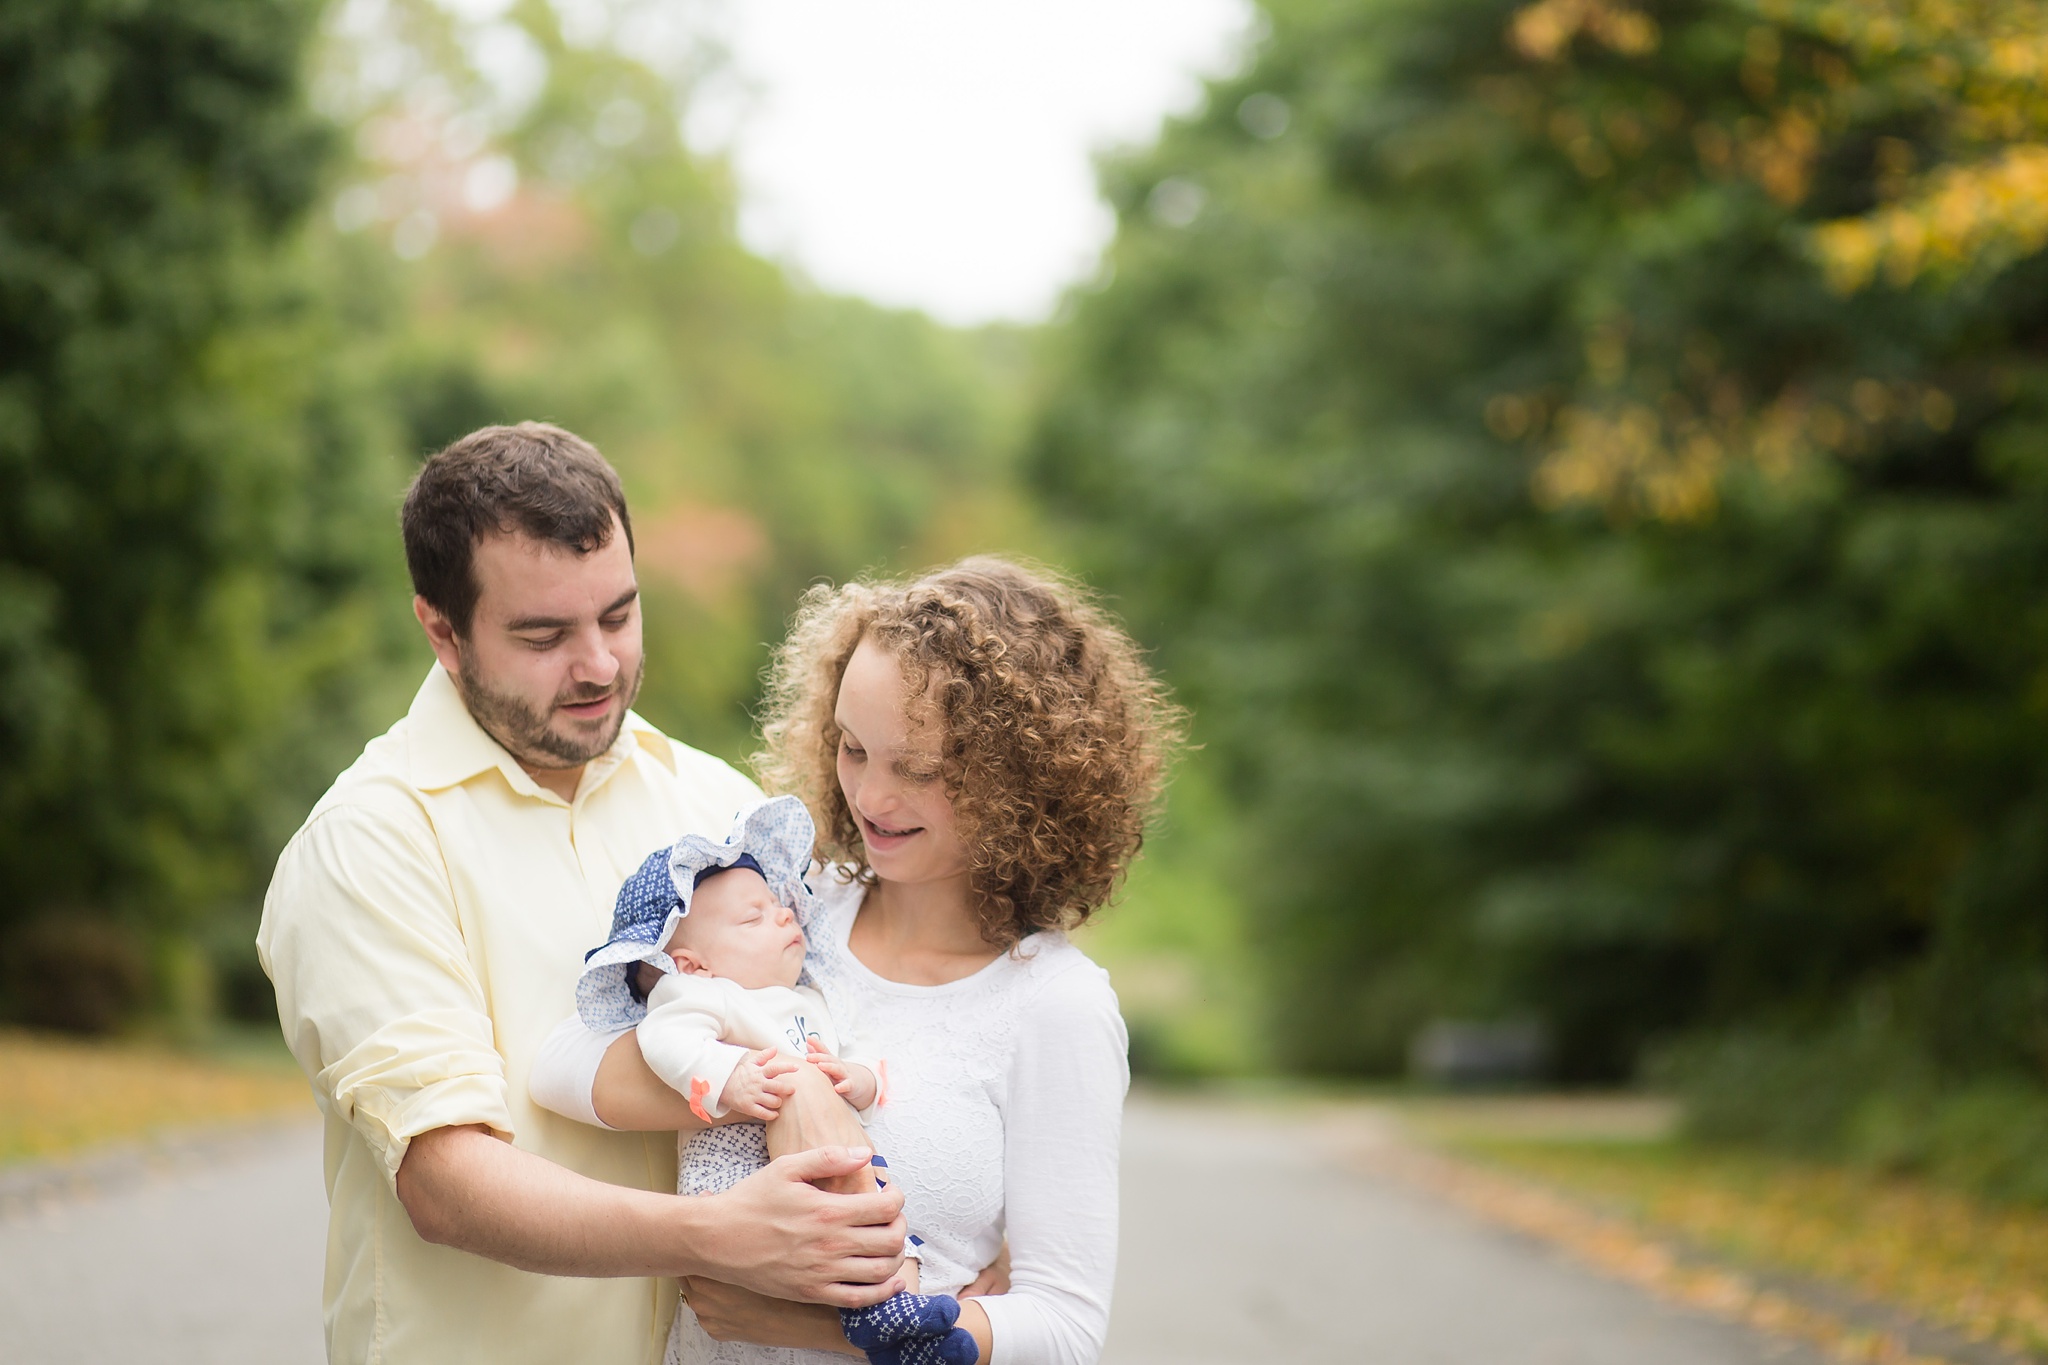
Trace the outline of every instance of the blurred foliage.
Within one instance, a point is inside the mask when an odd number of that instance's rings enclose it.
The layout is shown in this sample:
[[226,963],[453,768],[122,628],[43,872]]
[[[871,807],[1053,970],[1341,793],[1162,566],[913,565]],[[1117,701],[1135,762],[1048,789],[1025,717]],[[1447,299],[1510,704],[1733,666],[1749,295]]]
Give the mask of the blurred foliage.
[[[1104,163],[1120,226],[1101,279],[1071,297],[1030,452],[1032,477],[1190,702],[1244,855],[1237,870],[1273,1040],[1315,1070],[1390,1073],[1429,1018],[1541,1018],[1562,1080],[1620,1079],[1673,1039],[1760,1038],[1804,1056],[1866,1020],[1888,1043],[1817,1128],[1839,1150],[1876,1096],[1914,1092],[1935,1108],[1987,1093],[2038,1095],[2048,1071],[2048,410],[2048,264],[2040,252],[2043,14],[2035,4],[1714,0],[1634,6],[1609,0],[1271,0],[1258,51],[1152,147]],[[1721,1132],[1770,1138],[1765,1112],[1818,1095],[1750,1070]],[[1710,1086],[1712,1042],[1695,1042],[1667,1072]]]
[[[46,970],[105,971],[82,995],[128,978],[109,967],[120,932],[176,939],[259,890],[269,856],[345,753],[391,638],[374,598],[393,589],[385,497],[396,476],[344,336],[293,226],[315,196],[332,131],[306,108],[297,78],[317,7],[299,0],[25,0],[0,24],[0,462],[10,495],[0,503],[0,938],[19,938],[10,959]],[[79,921],[69,968],[51,914]]]
[[209,1051],[174,1050],[131,1042],[86,1042],[0,1029],[0,1163],[53,1157],[115,1141],[144,1139],[164,1129],[204,1129],[256,1118],[310,1119],[316,1110],[305,1079],[276,1040],[274,1023],[268,1047],[216,1047]]
[[[597,441],[623,472],[635,512],[651,665],[641,710],[687,740],[735,759],[745,755],[758,667],[803,585],[874,566],[905,567],[979,547],[1034,548],[1032,524],[1009,471],[1025,366],[1024,339],[999,329],[972,334],[809,290],[737,243],[732,185],[720,160],[685,146],[678,129],[715,55],[663,5],[518,3],[496,19],[468,18],[420,0],[25,1],[0,17],[0,158],[0,453],[12,495],[0,509],[0,960],[0,1012],[76,1028],[108,1026],[143,1006],[188,1028],[218,1009],[265,1018],[272,1008],[249,942],[274,853],[361,743],[396,718],[430,660],[411,624],[393,513],[416,460],[478,424],[537,417],[558,421]],[[121,998],[56,1009],[51,985],[88,976]]]
[[[358,154],[335,188],[332,217],[345,240],[388,244],[400,258],[386,375],[413,453],[422,454],[483,423],[541,416],[590,437],[622,472],[634,511],[650,653],[642,712],[688,741],[736,759],[747,752],[758,670],[804,585],[877,567],[912,567],[977,548],[1036,543],[1009,469],[1026,363],[1024,339],[1002,329],[957,334],[921,316],[812,292],[738,243],[733,188],[722,161],[691,151],[679,131],[710,63],[701,35],[664,25],[674,6],[579,7],[583,27],[571,36],[555,8],[528,0],[497,20],[468,22],[426,0],[339,6],[317,81],[325,106],[356,131]],[[505,89],[505,71],[529,71],[525,88]]]
[[1129,1032],[1132,1073],[1155,1080],[1184,1081],[1290,1069],[1281,1052],[1259,1029],[1259,983],[1241,899],[1229,877],[1240,851],[1232,832],[1234,818],[1201,753],[1181,756],[1162,820],[1148,838],[1114,907],[1078,932],[1080,946],[1109,970]]

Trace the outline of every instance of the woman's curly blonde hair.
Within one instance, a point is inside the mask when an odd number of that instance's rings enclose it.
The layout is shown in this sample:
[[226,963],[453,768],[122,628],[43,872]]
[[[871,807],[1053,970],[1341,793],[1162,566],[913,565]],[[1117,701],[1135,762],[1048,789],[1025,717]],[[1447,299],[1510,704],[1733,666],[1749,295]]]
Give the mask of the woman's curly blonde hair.
[[908,581],[860,581],[836,588],[818,585],[805,595],[770,668],[756,771],[767,790],[798,794],[818,824],[820,858],[849,865],[872,885],[860,832],[837,781],[836,758],[842,734],[834,719],[840,682],[857,645],[870,638],[899,661],[912,698],[930,696],[941,725],[941,775],[971,851],[971,882],[984,938],[1005,949],[1036,930],[1076,927],[1109,900],[1140,846],[1184,720],[1128,635],[1080,588],[1049,569],[976,556]]

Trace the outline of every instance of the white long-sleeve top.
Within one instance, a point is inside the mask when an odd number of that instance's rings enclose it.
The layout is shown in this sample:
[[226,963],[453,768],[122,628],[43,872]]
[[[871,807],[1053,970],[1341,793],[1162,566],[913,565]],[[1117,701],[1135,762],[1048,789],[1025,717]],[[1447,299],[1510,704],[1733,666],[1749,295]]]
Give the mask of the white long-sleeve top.
[[[902,1183],[908,1227],[924,1241],[922,1289],[954,1293],[994,1259],[1007,1235],[1012,1263],[1012,1292],[980,1300],[994,1327],[991,1365],[1096,1365],[1106,1335],[1116,1259],[1118,1142],[1128,1077],[1126,1033],[1106,974],[1060,933],[1037,933],[968,978],[938,986],[900,984],[875,975],[847,949],[847,935],[865,892],[828,869],[811,878],[817,893],[807,923],[806,978],[820,990],[841,1030],[888,1063],[888,1101],[869,1115],[868,1133]],[[608,1038],[564,1025],[544,1049],[534,1071],[533,1098],[555,1111],[591,1122],[590,1090]]]

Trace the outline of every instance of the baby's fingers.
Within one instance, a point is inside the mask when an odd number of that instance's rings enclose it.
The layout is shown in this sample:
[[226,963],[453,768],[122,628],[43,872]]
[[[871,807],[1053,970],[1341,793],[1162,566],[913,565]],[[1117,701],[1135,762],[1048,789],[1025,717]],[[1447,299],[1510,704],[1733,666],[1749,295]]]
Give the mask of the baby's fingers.
[[749,1061],[757,1065],[764,1077],[774,1077],[794,1072],[800,1064],[796,1059],[774,1049],[765,1049],[750,1055]]

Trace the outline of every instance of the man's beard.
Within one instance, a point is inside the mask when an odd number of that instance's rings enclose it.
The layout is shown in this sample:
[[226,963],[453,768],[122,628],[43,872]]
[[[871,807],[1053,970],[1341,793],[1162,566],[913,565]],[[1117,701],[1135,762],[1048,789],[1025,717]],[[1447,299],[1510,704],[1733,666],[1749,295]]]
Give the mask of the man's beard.
[[601,689],[579,688],[557,696],[547,715],[536,710],[519,697],[493,689],[473,671],[466,655],[458,676],[459,688],[474,719],[521,763],[539,769],[562,769],[578,767],[606,752],[616,740],[624,722],[625,714],[637,697],[644,674],[644,655],[624,691],[624,702],[602,735],[587,740],[555,733],[548,724],[554,707],[598,700],[621,690],[617,686]]

